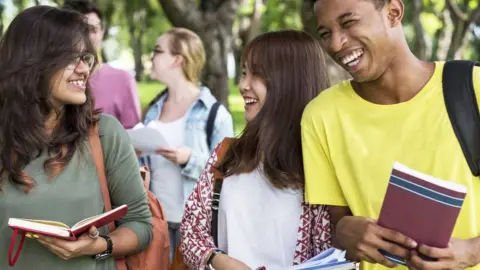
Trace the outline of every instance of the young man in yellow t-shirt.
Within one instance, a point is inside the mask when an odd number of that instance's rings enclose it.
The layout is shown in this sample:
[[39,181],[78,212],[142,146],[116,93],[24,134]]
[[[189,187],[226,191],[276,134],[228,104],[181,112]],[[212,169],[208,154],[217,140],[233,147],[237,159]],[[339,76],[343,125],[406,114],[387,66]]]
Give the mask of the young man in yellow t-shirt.
[[[403,0],[317,0],[315,6],[321,45],[332,58],[352,75],[353,80],[341,83],[325,91],[307,106],[302,121],[302,135],[306,182],[306,199],[309,203],[329,205],[332,217],[334,246],[347,250],[349,259],[363,261],[362,268],[370,270],[397,266],[377,250],[381,249],[406,259],[409,269],[462,269],[470,267],[480,268],[480,179],[472,175],[451,125],[445,106],[442,89],[442,74],[444,63],[434,63],[419,61],[409,50],[401,23],[404,12]],[[378,226],[375,221],[379,215],[394,161],[441,179],[448,179],[467,186],[468,193],[455,227],[449,248],[440,249],[418,244],[413,240],[397,232]],[[475,68],[473,74],[477,100],[480,95],[480,68]],[[438,259],[437,261],[425,261],[420,258],[419,253]]]

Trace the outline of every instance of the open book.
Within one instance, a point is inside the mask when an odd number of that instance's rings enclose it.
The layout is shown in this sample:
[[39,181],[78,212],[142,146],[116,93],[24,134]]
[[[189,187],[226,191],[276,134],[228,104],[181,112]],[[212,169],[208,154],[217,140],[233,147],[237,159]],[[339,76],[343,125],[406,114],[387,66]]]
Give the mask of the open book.
[[288,270],[309,270],[320,269],[325,270],[329,269],[334,270],[347,270],[358,269],[358,264],[354,262],[349,261],[345,259],[345,251],[339,250],[335,248],[331,248],[326,250],[314,257],[299,265],[297,265],[287,269]]
[[71,228],[65,224],[56,221],[27,219],[13,218],[9,218],[8,226],[15,230],[25,233],[31,233],[52,236],[68,240],[74,240],[84,233],[88,231],[90,227],[94,225],[98,228],[102,227],[113,221],[118,220],[125,216],[128,209],[128,205],[123,205],[112,210],[99,215],[93,216],[80,221],[71,227]]
[[[399,232],[413,239],[418,243],[424,244],[432,247],[443,248],[447,247],[459,214],[465,199],[467,192],[467,187],[451,181],[442,180],[407,167],[397,162],[396,162],[393,167],[378,221],[380,226]],[[381,250],[381,253],[391,260],[396,263],[405,265],[404,260]]]

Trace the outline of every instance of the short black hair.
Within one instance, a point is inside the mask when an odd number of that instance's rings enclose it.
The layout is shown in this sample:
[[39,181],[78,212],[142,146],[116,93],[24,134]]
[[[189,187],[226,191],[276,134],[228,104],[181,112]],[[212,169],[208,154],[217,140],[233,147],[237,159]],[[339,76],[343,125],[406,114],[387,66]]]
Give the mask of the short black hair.
[[103,21],[103,15],[101,11],[96,5],[92,3],[87,0],[66,0],[63,6],[63,8],[73,10],[85,15],[89,13],[94,13],[99,17],[100,21]]
[[[374,6],[375,4],[376,9],[380,9],[384,7],[387,4],[391,2],[391,0],[362,0],[364,1],[368,1],[373,2]],[[320,0],[313,0],[312,3],[314,4]]]

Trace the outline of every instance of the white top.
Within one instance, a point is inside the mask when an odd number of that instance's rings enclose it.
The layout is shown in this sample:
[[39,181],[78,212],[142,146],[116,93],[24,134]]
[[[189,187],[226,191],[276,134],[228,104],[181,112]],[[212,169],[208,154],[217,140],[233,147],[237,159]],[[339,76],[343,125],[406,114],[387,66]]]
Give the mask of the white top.
[[302,191],[280,190],[272,186],[263,174],[257,169],[250,173],[235,175],[225,178],[223,184],[220,198],[218,232],[218,247],[223,250],[230,256],[244,263],[253,269],[264,265],[268,270],[285,269],[292,266],[296,248],[303,193]]
[[[151,158],[152,176],[151,181],[151,190],[158,198],[165,210],[167,221],[179,223],[183,215],[184,205],[184,191],[181,173],[181,167],[160,155],[152,155]],[[162,133],[170,148],[184,147],[185,121],[184,117],[172,122],[151,121],[148,126],[156,129]]]

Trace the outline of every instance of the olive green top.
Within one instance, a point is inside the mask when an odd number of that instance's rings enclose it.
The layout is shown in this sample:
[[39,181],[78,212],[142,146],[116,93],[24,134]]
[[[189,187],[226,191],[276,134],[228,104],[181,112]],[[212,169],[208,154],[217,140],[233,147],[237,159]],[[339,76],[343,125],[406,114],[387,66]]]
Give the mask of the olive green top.
[[[36,180],[36,186],[28,193],[24,193],[23,186],[17,185],[3,178],[3,191],[0,191],[0,269],[44,270],[67,270],[71,269],[94,270],[109,270],[116,269],[114,260],[110,258],[102,261],[97,261],[88,256],[76,258],[65,262],[34,239],[26,238],[18,260],[14,268],[8,268],[8,251],[13,230],[7,226],[10,217],[60,221],[70,226],[85,218],[103,213],[104,207],[98,176],[87,138],[86,137],[84,148],[77,150],[72,159],[60,174],[52,180],[48,179],[43,167],[46,157],[45,153],[41,156],[31,161],[23,171]],[[137,159],[129,138],[122,126],[115,118],[107,115],[100,115],[99,132],[103,151],[109,190],[113,208],[123,204],[128,204],[128,214],[117,223],[121,227],[128,227],[136,233],[139,243],[138,249],[142,249],[148,245],[153,238],[151,220],[151,216],[141,178]],[[106,226],[100,229],[100,234],[105,234],[109,230]],[[18,236],[16,247],[20,241],[20,236]]]

